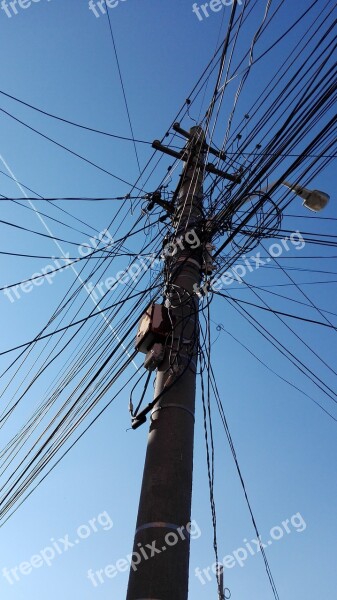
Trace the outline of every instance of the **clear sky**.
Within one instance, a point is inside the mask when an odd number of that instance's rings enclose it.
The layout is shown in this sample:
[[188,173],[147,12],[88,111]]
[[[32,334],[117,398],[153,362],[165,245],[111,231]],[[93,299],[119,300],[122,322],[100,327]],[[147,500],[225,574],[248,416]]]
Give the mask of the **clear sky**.
[[[266,552],[281,600],[336,600],[336,422],[303,394],[274,375],[239,343],[243,343],[271,368],[303,390],[337,418],[334,393],[330,399],[286,360],[221,297],[212,302],[213,366],[253,510],[264,542],[272,541]],[[90,569],[97,571],[124,558],[131,552],[145,452],[148,425],[130,432],[129,387],[120,395],[0,530],[0,598],[6,600],[73,600],[123,600],[129,573],[122,566],[115,576],[94,585],[87,576]],[[21,4],[0,6],[1,90],[46,111],[93,128],[131,137],[108,21],[95,4],[91,11],[86,0],[22,0]],[[118,0],[109,11],[135,138],[147,141],[162,138],[225,34],[230,14],[230,6],[199,19],[190,0]],[[131,187],[61,149],[0,111],[0,194],[13,198],[23,197],[22,191],[9,175],[44,197],[118,197],[127,194]],[[236,564],[225,570],[225,580],[234,600],[250,598],[266,600],[273,598],[261,554],[249,552],[246,545],[256,537],[228,445],[215,405],[213,413],[216,444],[216,493],[219,557],[236,554]],[[136,182],[138,167],[132,143],[90,133],[44,116],[0,94],[0,108],[127,182]],[[216,580],[210,569],[201,581],[194,572],[214,564],[211,518],[200,393],[198,389],[193,504],[194,533],[191,544],[190,599],[217,598]],[[12,302],[1,292],[1,352],[35,338],[76,278],[69,269]],[[286,321],[307,347],[273,315],[251,308],[254,317],[334,390],[337,376],[319,358],[336,370],[336,330],[298,321]],[[309,297],[336,327],[336,280],[334,248],[292,244],[280,259]],[[118,211],[119,201],[54,203],[72,214],[66,214],[49,204],[35,201],[40,210],[71,227],[49,220],[48,226],[64,251],[78,257],[80,247],[105,229]],[[319,19],[323,3],[318,2],[307,19],[259,63],[241,97],[237,115],[241,119],[282,63],[282,58],[315,18]],[[327,191],[333,198],[323,214],[330,219],[315,221],[296,198],[287,211],[297,217],[288,218],[284,228],[333,236],[336,232],[336,168],[331,165],[314,180],[313,187]],[[48,388],[70,361],[75,347],[70,346],[31,389],[5,431],[1,449],[43,399]],[[53,241],[1,224],[1,251],[51,257],[61,255]],[[49,260],[0,255],[0,286],[28,279],[46,265]],[[308,0],[273,2],[280,9],[257,50],[263,50],[304,11]],[[1,201],[1,219],[43,233],[47,233],[37,214],[9,201]],[[322,321],[322,315],[297,303],[266,294],[263,298],[276,309]],[[259,0],[245,29],[246,38],[237,42],[235,66],[261,21],[266,2]],[[249,282],[256,286],[289,283],[285,276],[267,267],[249,274]],[[209,85],[203,106],[200,98],[182,124],[187,130],[205,112],[213,87]],[[163,159],[144,189],[152,192],[166,174],[170,159]],[[1,413],[22,381],[18,374],[13,388],[5,389],[10,376],[1,380]],[[141,212],[137,206],[134,214],[121,213],[120,232],[124,236]],[[151,155],[151,146],[136,145],[142,169]],[[297,290],[280,286],[280,293],[297,301],[308,303]],[[257,303],[238,283],[230,288],[233,296]],[[111,388],[75,436],[118,389]],[[143,233],[125,244],[135,253],[143,243]],[[9,366],[16,353],[0,356],[1,373]],[[128,259],[120,257],[114,264],[111,276],[128,265]],[[136,368],[132,363],[116,385],[125,385]],[[217,125],[218,144],[223,139],[226,125],[221,119]],[[35,566],[14,570],[35,557]],[[244,546],[248,554],[240,567],[240,550]],[[220,324],[240,342],[215,328]],[[79,316],[84,317],[92,308],[87,304]],[[135,363],[140,367],[143,356],[136,356]],[[136,388],[135,401],[140,398],[141,387]]]

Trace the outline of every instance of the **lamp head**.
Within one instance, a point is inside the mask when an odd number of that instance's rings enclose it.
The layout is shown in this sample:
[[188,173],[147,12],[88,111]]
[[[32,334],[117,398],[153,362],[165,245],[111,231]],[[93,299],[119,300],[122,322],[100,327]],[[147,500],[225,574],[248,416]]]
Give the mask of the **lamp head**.
[[317,190],[313,190],[304,198],[303,205],[310,210],[314,212],[318,212],[324,209],[330,200],[330,196],[324,192]]
[[311,190],[304,187],[298,184],[293,184],[283,180],[282,184],[290,189],[297,195],[303,199],[303,205],[310,210],[314,212],[318,212],[324,209],[330,200],[330,196],[326,193],[319,190]]

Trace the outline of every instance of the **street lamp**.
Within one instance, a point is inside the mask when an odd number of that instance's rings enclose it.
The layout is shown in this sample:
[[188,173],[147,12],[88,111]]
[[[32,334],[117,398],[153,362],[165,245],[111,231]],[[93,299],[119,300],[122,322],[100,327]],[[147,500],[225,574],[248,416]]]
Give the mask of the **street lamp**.
[[[330,200],[330,196],[325,192],[318,190],[310,190],[298,184],[293,184],[288,182],[284,180],[280,184],[288,188],[298,196],[303,199],[303,206],[314,212],[318,212],[324,209]],[[242,205],[248,201],[253,197],[268,192],[271,188],[275,186],[276,182],[274,182],[261,189],[259,194],[252,194],[246,197],[242,202]]]
[[[318,190],[310,190],[298,184],[293,184],[288,182],[284,180],[280,184],[288,188],[298,196],[303,199],[303,206],[314,212],[318,212],[324,209],[330,200],[330,196],[326,193],[322,191]],[[266,192],[274,186],[276,182],[271,184],[260,190],[260,194]],[[253,194],[243,201],[245,202],[251,199],[251,197],[257,194]]]
[[297,184],[292,184],[286,181],[284,181],[281,183],[292,191],[297,195],[303,199],[303,205],[310,210],[314,212],[318,212],[324,209],[330,200],[330,196],[326,193],[319,190],[310,190],[301,186]]
[[[331,197],[325,192],[318,190],[310,190],[298,184],[293,184],[284,180],[278,184],[280,184],[290,189],[295,194],[303,199],[303,206],[314,212],[318,212],[324,209]],[[228,207],[224,207],[218,214],[211,217],[207,223],[206,231],[210,231],[214,230],[214,226],[222,221],[228,214]],[[259,193],[255,193],[245,196],[237,209],[242,207],[245,203],[250,201],[254,197],[263,195],[276,185],[277,182],[273,182],[260,190]]]

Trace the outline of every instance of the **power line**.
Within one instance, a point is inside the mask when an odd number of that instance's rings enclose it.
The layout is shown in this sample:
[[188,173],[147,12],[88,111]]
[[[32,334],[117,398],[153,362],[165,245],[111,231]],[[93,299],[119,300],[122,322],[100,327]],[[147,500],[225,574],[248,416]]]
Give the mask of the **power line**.
[[244,304],[249,305],[262,310],[273,313],[273,314],[278,315],[284,316],[305,322],[315,324],[332,329],[333,330],[337,330],[337,325],[336,327],[330,324],[315,320],[303,317],[289,313],[287,313],[262,306],[251,302],[238,299],[228,295],[221,294],[221,292],[214,292],[215,294],[231,300],[240,304]]
[[0,111],[5,114],[12,119],[38,135],[43,138],[76,157],[104,173],[134,189],[136,189],[139,191],[144,192],[144,190],[120,177],[116,175],[104,168],[74,151],[34,128],[29,125],[8,112],[2,108],[0,108]]
[[136,146],[134,133],[128,103],[126,95],[124,83],[121,70],[120,63],[118,56],[115,40],[111,23],[110,15],[107,4],[105,0],[106,11],[109,27],[111,37],[118,71],[125,106],[129,125],[131,134],[137,163],[140,177],[141,177],[141,170],[139,158],[137,148]]
[[0,94],[13,100],[39,113],[59,121],[73,126],[81,129],[119,140],[148,145],[152,145],[152,142],[131,138],[114,134],[82,125],[66,119],[55,115],[43,110],[12,95],[0,90]]
[[309,399],[314,403],[326,414],[333,420],[337,423],[337,419],[329,412],[318,402],[313,397],[308,394],[303,390],[278,373],[273,369],[264,361],[260,358],[245,344],[241,341],[234,335],[226,329],[224,327],[222,324],[217,324],[213,321],[217,326],[217,330],[221,329],[223,331],[235,341],[243,348],[261,364],[269,371],[281,380],[286,383],[290,386],[295,389]]

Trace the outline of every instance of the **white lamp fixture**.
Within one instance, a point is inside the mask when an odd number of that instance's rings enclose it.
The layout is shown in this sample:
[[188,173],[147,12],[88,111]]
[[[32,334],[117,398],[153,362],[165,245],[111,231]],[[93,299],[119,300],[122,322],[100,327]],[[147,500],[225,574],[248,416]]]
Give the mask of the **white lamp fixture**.
[[310,190],[301,186],[297,184],[292,184],[286,181],[282,181],[282,185],[286,186],[303,199],[303,205],[310,210],[314,212],[318,212],[324,209],[330,200],[330,196],[326,193],[319,190]]

